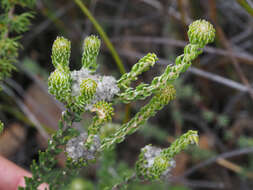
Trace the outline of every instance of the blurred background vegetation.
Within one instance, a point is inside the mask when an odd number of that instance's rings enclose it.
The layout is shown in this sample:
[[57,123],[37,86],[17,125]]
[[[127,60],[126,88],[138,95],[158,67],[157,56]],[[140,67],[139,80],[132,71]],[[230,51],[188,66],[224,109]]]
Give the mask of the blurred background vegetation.
[[[98,162],[83,171],[79,179],[74,179],[72,185],[66,189],[75,189],[75,184],[83,184],[85,190],[102,189],[107,186],[111,186],[123,180],[133,172],[133,167],[141,148],[145,145],[150,143],[162,147],[167,147],[176,137],[190,129],[198,130],[200,137],[199,147],[194,147],[176,157],[177,165],[169,182],[165,183],[153,183],[137,181],[129,184],[128,189],[138,190],[165,189],[175,190],[206,189],[248,190],[253,189],[253,77],[252,72],[253,68],[253,12],[251,0],[100,0],[84,0],[82,1],[108,36],[102,47],[99,59],[99,72],[105,75],[112,75],[118,78],[124,70],[128,71],[137,59],[152,51],[157,54],[159,58],[158,64],[149,71],[143,74],[141,80],[150,81],[155,76],[160,74],[167,64],[172,64],[176,56],[182,53],[183,48],[187,42],[187,25],[197,19],[205,19],[211,22],[217,30],[215,43],[204,49],[204,54],[194,62],[193,67],[188,71],[176,82],[177,98],[154,117],[137,133],[130,136],[122,143],[117,146],[115,151],[105,153]],[[63,36],[71,40],[72,44],[71,63],[71,69],[80,69],[82,39],[91,34],[102,34],[93,24],[94,20],[81,10],[79,1],[56,0],[37,0],[33,12],[32,25],[19,41],[23,45],[19,52],[18,62],[14,64],[17,68],[10,78],[6,78],[3,82],[3,89],[0,93],[0,118],[5,124],[5,128],[0,137],[0,154],[29,170],[29,166],[33,159],[37,159],[37,152],[47,146],[47,139],[50,134],[57,129],[57,125],[63,106],[47,93],[47,79],[53,68],[50,57],[52,43],[57,36]],[[121,105],[115,106],[116,112],[113,122],[116,124],[105,129],[107,133],[111,133],[121,121],[127,121],[145,102],[139,101],[127,106]],[[108,39],[113,45],[120,57],[112,55]],[[18,13],[32,9],[17,6],[14,11]],[[85,128],[89,116],[84,115],[84,122],[76,127]],[[64,167],[64,154],[58,158],[59,162],[58,167]],[[119,62],[123,62],[123,69]]]

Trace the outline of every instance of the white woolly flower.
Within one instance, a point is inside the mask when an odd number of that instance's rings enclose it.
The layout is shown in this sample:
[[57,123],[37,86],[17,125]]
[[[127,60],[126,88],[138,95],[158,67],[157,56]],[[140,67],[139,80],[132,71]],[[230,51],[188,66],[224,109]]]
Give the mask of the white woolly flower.
[[[90,77],[91,75],[90,76],[90,71],[87,69],[83,68],[78,71],[75,70],[71,72],[72,86],[72,96],[74,97],[80,95],[80,86],[82,82],[83,79],[89,78],[94,79]],[[96,79],[95,81],[97,82]]]
[[98,136],[96,134],[94,137],[92,145],[91,145],[88,150],[85,146],[88,136],[86,132],[82,132],[78,137],[73,138],[69,140],[66,146],[66,151],[68,155],[73,161],[77,161],[81,159],[88,160],[86,161],[95,159],[95,155],[97,151],[100,146],[100,140]]
[[141,149],[141,155],[138,162],[137,163],[137,171],[138,175],[151,180],[159,178],[162,179],[168,179],[171,175],[171,171],[176,165],[175,161],[173,159],[168,161],[162,154],[162,149],[154,146],[148,145],[145,146],[145,147]]
[[79,96],[80,94],[80,86],[83,80],[89,78],[93,80],[97,83],[97,87],[96,92],[94,96],[89,105],[86,106],[86,109],[91,109],[93,104],[94,105],[97,102],[104,100],[105,101],[111,101],[115,94],[119,93],[119,89],[116,83],[116,79],[114,77],[110,76],[104,76],[96,75],[92,75],[88,69],[82,68],[81,70],[77,71],[73,71],[71,72],[72,84],[72,96]]

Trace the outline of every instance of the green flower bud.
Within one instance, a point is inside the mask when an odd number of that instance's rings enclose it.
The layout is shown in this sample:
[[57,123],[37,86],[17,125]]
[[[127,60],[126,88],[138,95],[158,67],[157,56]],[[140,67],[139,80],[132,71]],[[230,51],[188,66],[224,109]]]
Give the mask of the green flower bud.
[[184,150],[191,144],[198,144],[198,138],[197,131],[195,131],[189,130],[189,131],[181,136],[174,142],[172,144],[169,148],[165,149],[161,149],[150,145],[145,146],[141,151],[138,161],[136,163],[136,172],[139,177],[150,180],[166,179],[166,178],[170,177],[170,172],[173,167],[175,167],[175,163],[174,158],[177,154]]
[[147,180],[158,180],[164,178],[169,178],[171,169],[175,167],[175,162],[173,159],[169,160],[162,154],[161,155],[162,149],[149,145],[148,145],[141,149],[141,153],[139,157],[139,159],[136,164],[136,172],[138,176],[138,177],[143,178]]
[[75,104],[79,111],[82,112],[84,111],[84,105],[86,105],[90,103],[90,102],[93,98],[96,92],[97,87],[97,83],[92,79],[88,78],[84,79],[83,79],[80,85],[80,95],[78,96]]
[[198,44],[202,47],[203,47],[207,44],[213,42],[215,37],[215,30],[212,24],[211,24],[205,20],[196,20],[198,21],[194,21],[189,27],[188,34],[189,40],[191,44]]
[[69,63],[71,47],[71,42],[63,37],[57,37],[53,44],[52,51],[52,62],[55,68],[60,68],[60,67],[64,69],[67,67],[68,67]]
[[100,39],[96,36],[92,35],[86,38],[85,39],[83,44],[83,48],[82,63],[83,67],[89,69],[91,71],[95,71],[97,69],[98,65],[96,63],[97,58],[99,51],[101,43]]
[[111,103],[109,103],[105,101],[100,101],[95,104],[94,104],[92,109],[91,110],[92,112],[96,112],[98,116],[99,120],[104,121],[102,122],[107,122],[111,120],[114,113],[113,110],[114,110]]
[[49,93],[50,93],[56,97],[56,99],[62,102],[67,102],[70,96],[71,92],[71,80],[70,73],[68,70],[64,71],[61,69],[56,69],[55,71],[50,74],[48,81],[48,87]]
[[82,95],[86,97],[86,99],[89,99],[93,98],[93,97],[96,92],[97,84],[93,79],[88,78],[83,80],[82,81],[82,82],[80,86],[80,91]]
[[158,97],[160,102],[164,105],[168,104],[170,101],[174,99],[176,95],[176,91],[173,85],[169,84],[167,85],[163,88],[157,92],[156,96]]

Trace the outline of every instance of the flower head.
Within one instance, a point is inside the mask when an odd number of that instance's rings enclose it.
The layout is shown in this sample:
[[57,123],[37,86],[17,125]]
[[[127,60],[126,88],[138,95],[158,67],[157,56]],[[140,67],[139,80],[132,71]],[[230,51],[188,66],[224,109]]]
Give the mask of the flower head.
[[53,44],[52,51],[52,60],[53,64],[55,67],[56,68],[62,67],[64,70],[66,66],[67,68],[69,64],[70,55],[71,45],[70,41],[63,37],[57,37]]
[[62,101],[62,102],[67,100],[71,93],[71,79],[69,71],[64,71],[60,69],[56,69],[55,71],[51,73],[48,79],[48,88],[49,92],[53,95],[60,101]]
[[194,21],[189,27],[188,34],[189,40],[191,44],[198,44],[202,46],[200,47],[203,47],[207,44],[213,42],[215,37],[215,30],[212,24],[211,24],[205,20],[196,20],[198,21]]

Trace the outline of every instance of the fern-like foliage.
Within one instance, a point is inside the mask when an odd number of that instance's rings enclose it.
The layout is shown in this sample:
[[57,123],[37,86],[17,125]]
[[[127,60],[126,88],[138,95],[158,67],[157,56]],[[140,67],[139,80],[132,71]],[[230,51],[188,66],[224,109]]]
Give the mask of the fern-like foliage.
[[2,12],[0,15],[0,81],[6,77],[10,76],[12,70],[15,70],[13,63],[17,62],[18,50],[22,47],[18,40],[20,39],[22,33],[28,30],[30,23],[30,19],[33,18],[33,14],[30,12],[26,12],[19,14],[15,14],[15,7],[20,6],[24,8],[27,7],[31,8],[34,4],[36,0],[20,0],[16,1],[6,0],[1,0],[0,5],[1,5],[0,10]]

